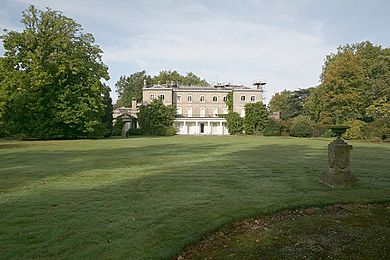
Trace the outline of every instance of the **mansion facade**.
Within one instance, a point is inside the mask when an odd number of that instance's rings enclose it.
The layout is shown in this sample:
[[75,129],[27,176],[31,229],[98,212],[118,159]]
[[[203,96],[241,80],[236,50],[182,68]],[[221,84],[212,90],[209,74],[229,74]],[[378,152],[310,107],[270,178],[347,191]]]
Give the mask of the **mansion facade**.
[[[156,98],[160,99],[164,105],[171,105],[176,107],[177,115],[173,126],[177,129],[177,134],[184,135],[229,135],[226,125],[226,119],[221,116],[228,113],[228,108],[225,102],[228,94],[232,92],[233,102],[233,111],[239,113],[243,118],[245,115],[245,104],[250,103],[255,103],[263,100],[263,87],[266,81],[256,81],[253,87],[248,87],[241,85],[225,84],[221,84],[205,86],[185,86],[174,84],[160,84],[149,86],[145,83],[143,89],[143,104],[146,105]],[[125,131],[136,126],[133,119],[136,118],[137,107],[141,104],[132,101],[132,109],[120,108],[114,114],[114,118],[120,116],[131,119],[125,126]],[[120,110],[127,112],[124,117],[120,114]]]

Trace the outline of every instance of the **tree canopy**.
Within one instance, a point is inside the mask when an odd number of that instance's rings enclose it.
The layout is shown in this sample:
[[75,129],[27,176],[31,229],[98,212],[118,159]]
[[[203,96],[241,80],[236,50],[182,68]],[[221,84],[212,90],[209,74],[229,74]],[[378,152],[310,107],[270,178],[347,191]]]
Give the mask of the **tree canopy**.
[[42,11],[31,6],[23,12],[21,21],[25,27],[22,32],[10,31],[1,36],[5,51],[4,57],[0,57],[0,123],[5,135],[12,135],[21,134],[34,138],[69,138],[102,136],[107,132],[105,120],[111,120],[107,116],[107,106],[110,101],[108,93],[109,89],[101,83],[102,79],[109,79],[108,70],[101,58],[102,51],[96,43],[91,33],[83,33],[81,25],[72,19],[65,16],[60,12],[49,9]]
[[390,48],[384,48],[380,46],[376,46],[369,42],[363,42],[361,43],[344,45],[339,47],[336,53],[332,53],[327,56],[325,60],[320,78],[321,82],[319,86],[304,90],[292,91],[284,91],[280,93],[276,93],[272,98],[269,105],[270,111],[279,111],[283,120],[288,120],[294,118],[299,115],[304,115],[309,116],[317,125],[338,124],[350,124],[351,127],[355,126],[359,126],[367,124],[368,129],[377,136],[383,138],[390,135]]
[[202,79],[191,72],[189,72],[184,76],[176,71],[163,70],[157,75],[153,77],[149,75],[144,71],[137,72],[128,76],[121,76],[116,85],[116,90],[118,94],[118,100],[115,107],[126,106],[130,106],[132,98],[135,98],[138,102],[142,101],[142,89],[144,86],[144,79],[148,85],[153,84],[167,84],[194,85],[200,85],[200,86],[208,84],[206,80]]

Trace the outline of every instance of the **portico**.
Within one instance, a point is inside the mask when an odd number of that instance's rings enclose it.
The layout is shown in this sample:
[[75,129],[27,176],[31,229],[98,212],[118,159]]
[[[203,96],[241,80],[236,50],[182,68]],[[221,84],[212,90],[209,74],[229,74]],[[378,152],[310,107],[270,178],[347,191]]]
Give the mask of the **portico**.
[[223,118],[176,118],[174,124],[178,134],[183,135],[229,135],[228,130],[226,126],[226,120]]

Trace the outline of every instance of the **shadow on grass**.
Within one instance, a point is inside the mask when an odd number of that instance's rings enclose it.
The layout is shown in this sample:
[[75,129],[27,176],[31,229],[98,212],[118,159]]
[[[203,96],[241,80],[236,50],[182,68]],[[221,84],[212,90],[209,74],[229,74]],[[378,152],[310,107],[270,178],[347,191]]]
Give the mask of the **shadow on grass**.
[[[0,250],[5,258],[18,257],[30,258],[41,257],[67,258],[72,257],[139,258],[167,258],[173,256],[185,246],[199,240],[203,235],[231,222],[261,214],[268,214],[284,209],[352,202],[362,203],[379,200],[387,200],[390,196],[390,182],[386,164],[390,149],[364,147],[354,150],[353,158],[360,158],[353,173],[363,180],[357,187],[332,190],[319,182],[319,176],[327,165],[326,151],[320,147],[298,144],[276,144],[268,145],[258,144],[238,149],[228,144],[197,143],[192,145],[175,143],[151,145],[143,147],[53,151],[28,151],[7,153],[8,158],[18,158],[27,169],[12,169],[12,163],[8,164],[9,169],[0,172],[10,197],[1,201],[0,216],[4,221],[0,228]],[[73,174],[81,174],[79,182],[84,182],[82,175],[84,171],[92,171],[92,178],[85,180],[91,184],[85,187],[73,186],[68,177]],[[33,191],[28,191],[22,196],[13,198],[13,189],[19,190],[32,182],[39,186]],[[48,187],[39,180],[54,176],[61,178]],[[377,175],[381,180],[369,182],[366,176]],[[112,180],[98,184],[94,183],[103,176]],[[370,174],[362,166],[371,164]],[[131,177],[140,174],[139,178]]]

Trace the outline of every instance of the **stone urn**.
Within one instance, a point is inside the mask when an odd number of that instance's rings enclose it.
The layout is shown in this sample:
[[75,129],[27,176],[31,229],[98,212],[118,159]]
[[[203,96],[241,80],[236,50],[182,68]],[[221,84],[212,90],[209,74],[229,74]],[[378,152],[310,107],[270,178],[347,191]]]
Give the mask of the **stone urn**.
[[352,175],[350,168],[350,152],[352,149],[352,145],[348,145],[341,137],[346,131],[350,127],[341,125],[334,126],[329,127],[333,133],[337,135],[336,139],[328,145],[328,168],[327,173],[323,174],[320,178],[323,182],[329,186],[334,187],[340,187],[353,185],[357,182],[357,178]]

